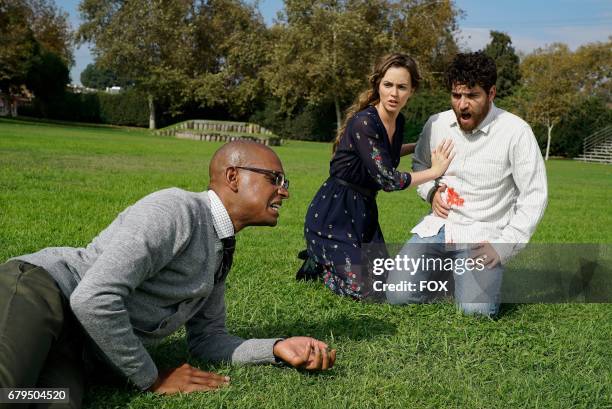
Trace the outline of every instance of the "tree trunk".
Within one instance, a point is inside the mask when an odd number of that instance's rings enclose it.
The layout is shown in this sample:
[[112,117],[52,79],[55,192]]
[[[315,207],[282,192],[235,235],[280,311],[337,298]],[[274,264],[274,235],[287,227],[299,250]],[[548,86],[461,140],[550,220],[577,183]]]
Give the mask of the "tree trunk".
[[12,117],[17,117],[18,115],[18,110],[17,112],[18,107],[16,98],[15,98],[10,95],[9,94],[8,101],[9,115]]
[[149,118],[149,129],[151,130],[155,130],[156,128],[155,109],[155,105],[153,95],[149,94],[148,96]]
[[337,126],[337,130],[339,133],[341,126],[341,119],[342,121],[340,106],[340,105],[337,94],[334,97],[335,110],[336,114]]
[[547,126],[548,132],[547,144],[546,148],[545,159],[547,161],[549,157],[549,153],[551,140],[551,133],[554,125],[550,124]]

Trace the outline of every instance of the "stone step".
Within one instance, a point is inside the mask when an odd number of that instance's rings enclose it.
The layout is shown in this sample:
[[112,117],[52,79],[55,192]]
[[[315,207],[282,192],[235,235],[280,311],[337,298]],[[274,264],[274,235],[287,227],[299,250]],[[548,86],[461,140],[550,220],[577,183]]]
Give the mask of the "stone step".
[[280,138],[259,138],[253,137],[233,136],[214,133],[214,134],[197,133],[189,132],[177,132],[170,136],[173,136],[180,139],[185,139],[202,141],[213,142],[229,142],[239,140],[247,140],[256,142],[264,145],[275,146],[280,146]]
[[579,156],[574,158],[574,160],[584,161],[589,162],[608,163],[612,163],[612,158],[610,157],[603,157],[605,158],[599,157],[593,157],[589,156],[585,157],[583,156]]
[[588,156],[589,155],[601,155],[610,156],[611,154],[611,152],[607,151],[587,151],[582,153],[582,155]]
[[607,160],[591,159],[577,159],[580,161],[584,162],[597,163],[608,164],[612,164],[612,161]]
[[263,144],[277,146],[281,145],[281,139],[273,134],[271,131],[257,124],[234,122],[224,122],[200,120],[190,120],[156,131],[156,134],[163,136],[172,136],[183,139],[199,140],[204,141],[217,141],[226,142],[236,140],[253,140]]

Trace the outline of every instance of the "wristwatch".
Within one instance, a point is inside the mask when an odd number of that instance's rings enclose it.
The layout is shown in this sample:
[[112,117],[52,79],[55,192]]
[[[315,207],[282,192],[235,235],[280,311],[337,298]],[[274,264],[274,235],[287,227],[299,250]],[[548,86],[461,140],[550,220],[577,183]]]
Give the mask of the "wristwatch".
[[433,197],[438,188],[440,184],[441,177],[438,178],[436,178],[434,182],[434,186],[430,190],[427,195],[427,202],[432,205]]

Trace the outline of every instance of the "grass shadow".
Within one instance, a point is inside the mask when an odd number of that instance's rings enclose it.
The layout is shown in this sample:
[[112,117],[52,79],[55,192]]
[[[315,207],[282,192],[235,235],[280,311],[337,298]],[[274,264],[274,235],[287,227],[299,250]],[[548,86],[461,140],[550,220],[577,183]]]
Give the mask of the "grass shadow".
[[501,305],[500,303],[500,308],[498,313],[497,316],[498,319],[504,317],[504,318],[513,316],[519,309],[520,304],[506,303],[502,303]]
[[274,322],[255,328],[235,331],[236,335],[248,338],[283,337],[300,336],[308,336],[320,339],[324,339],[359,340],[365,340],[374,338],[382,335],[386,336],[395,334],[398,326],[386,320],[374,317],[367,314],[355,314],[349,315],[341,315],[328,320],[310,321]]

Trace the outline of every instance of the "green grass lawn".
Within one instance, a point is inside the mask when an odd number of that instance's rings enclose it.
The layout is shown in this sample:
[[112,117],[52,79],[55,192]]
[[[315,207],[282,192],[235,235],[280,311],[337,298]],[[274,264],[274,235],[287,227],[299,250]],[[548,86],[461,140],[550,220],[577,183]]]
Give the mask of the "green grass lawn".
[[[403,306],[361,304],[335,296],[318,284],[295,282],[294,274],[300,264],[295,254],[303,248],[302,227],[307,205],[327,174],[331,145],[290,141],[277,149],[291,183],[291,197],[283,207],[277,228],[249,228],[239,234],[234,266],[227,283],[228,325],[230,331],[245,338],[308,335],[322,339],[338,349],[337,367],[327,373],[310,374],[272,366],[243,366],[211,365],[193,360],[186,351],[183,331],[176,334],[151,351],[161,367],[174,366],[187,360],[206,369],[232,376],[232,386],[218,392],[166,397],[141,393],[129,388],[93,387],[86,397],[86,407],[95,408],[261,408],[612,408],[612,304],[505,305],[498,321],[461,316],[450,303]],[[171,186],[200,192],[207,186],[209,158],[220,144],[151,136],[147,131],[0,120],[0,261],[49,246],[83,246],[112,221],[118,212],[148,193]],[[553,160],[547,163],[550,196],[548,209],[532,241],[546,243],[612,243],[611,214],[612,166]],[[402,192],[379,195],[381,223],[388,242],[402,243],[410,236],[409,231],[428,210],[412,188]],[[401,168],[410,168],[407,160]]]

